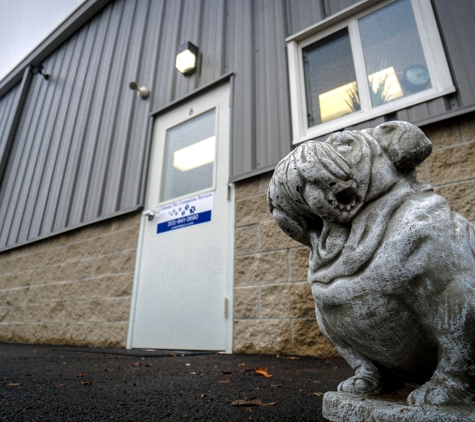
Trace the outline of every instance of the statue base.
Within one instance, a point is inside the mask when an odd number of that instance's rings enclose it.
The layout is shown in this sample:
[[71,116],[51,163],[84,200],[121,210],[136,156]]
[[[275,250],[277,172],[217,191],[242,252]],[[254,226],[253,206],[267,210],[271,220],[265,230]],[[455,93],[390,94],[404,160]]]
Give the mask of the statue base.
[[408,421],[429,422],[457,422],[464,421],[475,422],[475,405],[441,406],[407,406],[406,399],[409,391],[402,390],[395,393],[375,396],[362,396],[339,392],[326,392],[323,399],[323,416],[327,421],[334,422],[371,422],[375,421],[382,422]]

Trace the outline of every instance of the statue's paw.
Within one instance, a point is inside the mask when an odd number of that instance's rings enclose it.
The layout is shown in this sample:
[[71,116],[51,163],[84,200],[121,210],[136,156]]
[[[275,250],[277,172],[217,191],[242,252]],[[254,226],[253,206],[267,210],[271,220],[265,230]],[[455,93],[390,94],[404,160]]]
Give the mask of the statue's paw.
[[419,388],[410,393],[407,399],[408,404],[418,406],[426,404],[441,406],[446,405],[473,404],[474,396],[467,388],[460,384],[450,381],[441,382],[433,381],[428,381]]
[[366,375],[364,376],[356,375],[340,383],[338,387],[338,391],[350,393],[355,394],[380,394],[382,391],[382,386],[379,377]]

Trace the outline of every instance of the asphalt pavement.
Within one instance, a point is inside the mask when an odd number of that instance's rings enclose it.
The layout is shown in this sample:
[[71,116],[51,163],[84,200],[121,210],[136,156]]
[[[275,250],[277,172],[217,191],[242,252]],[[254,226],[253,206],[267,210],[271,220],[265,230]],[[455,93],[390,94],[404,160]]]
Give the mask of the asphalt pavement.
[[197,352],[128,350],[0,343],[0,421],[139,421],[322,421],[322,396],[325,391],[335,390],[339,382],[352,375],[352,371],[343,359],[288,356],[201,353]]

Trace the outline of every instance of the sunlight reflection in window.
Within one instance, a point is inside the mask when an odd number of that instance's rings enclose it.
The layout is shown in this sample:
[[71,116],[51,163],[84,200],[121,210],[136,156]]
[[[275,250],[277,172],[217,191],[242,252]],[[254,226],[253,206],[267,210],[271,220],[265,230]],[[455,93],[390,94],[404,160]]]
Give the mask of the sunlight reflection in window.
[[355,103],[353,103],[350,97],[353,93],[357,96],[358,95],[355,81],[333,89],[319,95],[320,114],[321,122],[326,122],[340,117],[353,112],[357,109],[357,104],[359,104],[359,100],[356,96]]
[[[358,88],[356,82],[351,82],[330,90],[319,95],[319,101],[321,122],[326,122],[356,111],[360,110],[360,104]],[[374,107],[384,104],[388,102],[404,96],[403,92],[394,68],[392,66],[375,72],[368,76],[371,100]]]

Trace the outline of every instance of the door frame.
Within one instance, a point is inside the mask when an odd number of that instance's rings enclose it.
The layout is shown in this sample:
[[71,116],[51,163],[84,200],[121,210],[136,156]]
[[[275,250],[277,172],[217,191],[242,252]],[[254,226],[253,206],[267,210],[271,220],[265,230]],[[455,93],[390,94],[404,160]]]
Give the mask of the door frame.
[[[197,97],[204,96],[211,92],[220,88],[224,85],[228,85],[229,99],[228,144],[229,144],[228,159],[228,198],[229,204],[228,235],[228,251],[230,251],[227,258],[227,277],[225,285],[227,303],[225,307],[226,319],[225,349],[223,353],[232,353],[233,347],[233,335],[234,317],[233,313],[234,273],[234,231],[235,209],[235,184],[229,181],[229,176],[231,169],[231,162],[232,144],[231,140],[232,126],[233,83],[234,81],[233,74],[227,74],[218,80],[213,82],[170,104],[150,114],[148,129],[149,145],[146,163],[143,175],[144,185],[142,197],[143,204],[145,203],[153,157],[151,153],[152,145],[155,133],[154,129],[156,120],[163,114],[173,111],[173,109],[180,107],[191,101],[195,101]],[[132,349],[133,331],[135,321],[136,307],[139,285],[139,279],[142,253],[144,241],[144,233],[146,226],[143,221],[148,217],[149,210],[143,210],[141,217],[136,257],[131,305],[126,347],[128,349]]]

